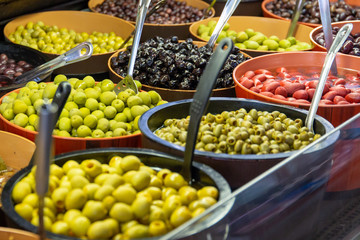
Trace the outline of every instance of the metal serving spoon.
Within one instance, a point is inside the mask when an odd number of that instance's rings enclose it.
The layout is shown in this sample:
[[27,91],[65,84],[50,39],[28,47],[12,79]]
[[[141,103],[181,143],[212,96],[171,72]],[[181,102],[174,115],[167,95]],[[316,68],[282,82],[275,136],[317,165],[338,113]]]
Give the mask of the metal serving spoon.
[[294,31],[296,27],[296,25],[300,16],[301,11],[305,2],[305,0],[297,0],[295,6],[294,13],[293,13],[291,22],[286,36],[288,39],[288,37],[292,37],[294,33]]
[[[168,1],[166,0],[161,0],[157,2],[149,11],[146,15],[145,19],[146,19],[154,13],[160,8]],[[135,29],[120,46],[119,49],[122,49],[134,35],[135,33]]]
[[313,132],[313,126],[314,118],[316,114],[318,107],[319,102],[321,98],[324,87],[332,64],[335,58],[337,53],[340,49],[352,30],[353,26],[351,23],[347,23],[338,32],[326,56],[320,76],[319,81],[314,94],[309,110],[308,114],[305,121],[305,125],[309,130]]
[[186,143],[184,157],[184,164],[181,173],[187,182],[191,183],[192,179],[192,175],[191,171],[194,152],[200,121],[208,105],[208,101],[212,91],[214,87],[219,73],[232,50],[234,45],[233,41],[229,38],[225,38],[221,40],[206,66],[203,73],[200,78],[200,80],[193,98],[193,100],[190,106],[190,120],[187,133]]
[[242,0],[228,0],[226,3],[218,21],[210,38],[208,42],[207,41],[207,46],[213,48],[220,33],[223,28],[235,10],[241,1]]
[[[54,70],[61,67],[77,62],[82,61],[88,59],[92,55],[93,51],[93,45],[89,42],[83,42],[61,55],[52,60],[41,65],[17,77],[16,77],[14,81],[7,77],[3,75],[0,76],[0,81],[4,80],[5,81],[13,83],[13,84],[6,86],[0,88],[0,92],[7,91],[18,88],[23,87],[27,82],[32,81],[40,82],[46,77]],[[85,52],[81,51],[85,50]]]
[[138,89],[133,79],[133,75],[134,67],[141,36],[142,30],[144,23],[147,10],[150,4],[151,0],[140,0],[138,7],[138,9],[135,28],[135,33],[132,47],[131,51],[130,60],[128,66],[127,74],[124,79],[123,79],[115,86],[114,90],[116,94],[127,89],[132,89],[136,93],[138,93]]
[[[331,20],[329,2],[328,0],[318,0],[319,4],[320,15],[321,19],[325,42],[325,46],[327,50],[328,51],[329,51],[331,46],[332,46],[333,41],[333,37],[331,24]],[[336,60],[334,60],[331,66],[331,71],[333,75],[337,75],[337,71]]]

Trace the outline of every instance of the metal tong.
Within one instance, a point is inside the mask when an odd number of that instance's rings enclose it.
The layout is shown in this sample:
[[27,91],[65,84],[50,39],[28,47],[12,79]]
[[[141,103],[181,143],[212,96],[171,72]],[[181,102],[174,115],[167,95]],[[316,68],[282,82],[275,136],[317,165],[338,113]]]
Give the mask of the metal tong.
[[291,37],[293,36],[296,26],[297,23],[300,16],[300,14],[305,2],[305,0],[297,0],[295,6],[294,13],[293,13],[291,22],[287,33],[286,38]]
[[207,41],[207,46],[213,48],[219,35],[226,23],[229,19],[241,1],[242,0],[228,0],[225,5],[223,10],[218,21],[210,38],[208,42]]
[[115,86],[114,90],[116,94],[127,89],[132,89],[136,93],[138,93],[138,89],[133,79],[133,75],[134,67],[141,36],[142,30],[144,23],[147,10],[150,4],[151,0],[140,0],[138,7],[138,9],[135,28],[135,34],[131,51],[130,60],[128,65],[128,69],[127,74],[123,80],[122,80]]
[[335,58],[337,53],[340,49],[352,30],[353,26],[351,23],[344,25],[338,32],[326,56],[320,76],[319,81],[314,94],[309,110],[308,114],[305,121],[305,125],[310,131],[314,132],[313,128],[314,118],[316,114],[318,107],[319,102],[322,96],[322,93],[332,64]]
[[[149,11],[146,15],[145,19],[146,19],[154,13],[165,4],[167,0],[159,0]],[[119,49],[122,49],[134,35],[135,33],[135,29],[126,39],[120,46]]]
[[209,102],[209,98],[214,87],[219,73],[232,50],[234,45],[233,41],[229,38],[224,38],[218,45],[216,49],[212,55],[202,74],[191,104],[190,107],[190,120],[187,133],[186,143],[184,157],[184,164],[181,173],[186,181],[190,183],[192,182],[192,173],[191,173],[193,157],[200,121],[207,107]]
[[[325,46],[328,52],[329,51],[331,46],[332,46],[333,41],[333,37],[331,24],[331,20],[329,2],[328,0],[318,0],[322,27],[324,33],[325,45]],[[336,76],[337,75],[337,71],[336,60],[332,62],[331,69],[332,74]]]
[[[21,75],[15,79],[14,83],[9,86],[1,87],[0,91],[7,91],[12,89],[19,88],[23,87],[27,82],[32,81],[40,82],[49,75],[52,71],[56,69],[70,64],[88,59],[92,55],[93,51],[93,45],[89,42],[83,42],[61,55],[52,60],[45,63]],[[4,75],[0,77],[5,77]],[[85,50],[85,52],[81,51]]]

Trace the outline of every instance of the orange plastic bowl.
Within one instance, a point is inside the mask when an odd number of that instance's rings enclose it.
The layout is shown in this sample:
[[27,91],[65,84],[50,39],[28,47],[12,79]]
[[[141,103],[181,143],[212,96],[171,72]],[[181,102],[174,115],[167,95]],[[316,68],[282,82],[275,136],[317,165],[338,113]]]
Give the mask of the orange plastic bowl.
[[[279,19],[286,20],[290,21],[290,19],[287,19],[274,14],[267,10],[266,7],[267,4],[274,1],[275,0],[264,0],[261,5],[262,11],[264,17],[269,17]],[[353,6],[360,6],[359,1],[357,0],[345,0],[346,3]],[[315,24],[304,22],[300,22],[298,23],[303,24],[313,28],[315,28],[319,26],[321,26],[321,24]],[[330,0],[330,2],[335,2],[338,0]]]
[[[4,35],[6,39],[10,41],[8,37],[14,32],[18,26],[26,24],[31,21],[35,23],[38,21],[43,21],[45,25],[56,25],[60,28],[64,28],[71,29],[77,32],[86,32],[90,34],[94,31],[105,33],[113,32],[124,39],[126,39],[135,28],[132,24],[119,18],[116,18],[102,14],[90,12],[78,11],[50,11],[46,12],[40,12],[21,16],[7,23],[4,29]],[[54,73],[71,74],[94,74],[107,72],[107,60],[114,52],[98,54],[93,54],[89,59],[68,65],[55,70]],[[48,58],[52,59],[58,57],[59,54],[44,53]]]
[[[179,39],[185,39],[190,37],[189,30],[188,30],[190,26],[193,22],[189,23],[179,24],[158,24],[144,23],[141,40],[144,41],[155,36],[168,37],[175,35],[179,37]],[[210,6],[207,2],[199,0],[176,0],[183,2],[185,1],[187,5],[201,9],[206,9]],[[103,0],[89,0],[88,6],[91,11],[96,12],[95,7],[105,1]],[[211,8],[212,14],[208,17],[210,18],[214,17],[215,13],[215,8]],[[135,26],[135,21],[127,21],[131,23]]]
[[[327,51],[325,47],[319,44],[315,41],[315,36],[319,33],[323,31],[322,28],[322,26],[319,26],[312,30],[310,34],[310,38],[312,43],[315,47],[314,48],[315,51]],[[332,27],[340,27],[340,28],[344,25],[348,23],[350,23],[353,25],[352,34],[359,33],[360,31],[360,20],[355,20],[357,21],[344,21],[340,22],[332,23]]]
[[[71,137],[67,137],[53,136],[53,139],[55,154],[57,154],[79,150],[94,148],[117,147],[141,147],[141,133],[124,136],[105,138],[87,138]],[[38,132],[29,130],[18,126],[11,122],[6,119],[0,114],[0,130],[1,130],[16,134],[26,138],[34,142]],[[0,98],[0,104],[5,96],[9,95],[11,92],[7,94]],[[17,89],[12,92],[19,92],[21,89]]]
[[[163,88],[142,84],[142,90],[147,91],[153,90],[159,93],[162,98],[167,101],[174,101],[193,98],[193,96],[196,90],[191,90],[173,89]],[[212,94],[213,97],[236,97],[235,90],[235,86],[225,88],[213,89]],[[118,74],[112,69],[111,64],[111,58],[117,57],[119,52],[125,50],[123,49],[115,53],[109,58],[108,63],[109,75],[111,80],[116,83],[122,80],[124,78]],[[199,47],[206,45],[206,42],[194,41],[192,42]],[[241,52],[247,57],[252,58],[248,54]]]
[[[240,84],[239,80],[244,74],[246,72],[250,70],[265,69],[271,70],[280,67],[296,67],[304,69],[308,68],[317,69],[316,71],[320,72],[326,55],[326,53],[313,51],[314,52],[303,52],[299,53],[293,52],[289,52],[265,55],[251,59],[238,65],[233,72],[233,77],[235,86],[236,96],[239,98],[244,98],[260,100],[262,101],[288,105],[309,110],[310,104],[297,103],[276,99],[259,94],[252,91]],[[360,112],[360,104],[334,105],[325,105],[321,104],[318,109],[317,114],[325,118],[335,126],[337,126],[353,116]],[[343,69],[360,70],[360,58],[343,54],[337,54],[336,59],[338,69]]]
[[[291,22],[278,19],[265,17],[251,16],[233,16],[227,21],[230,25],[229,29],[238,32],[243,31],[248,28],[254,29],[254,31],[263,33],[267,37],[274,35],[282,39],[286,38],[287,32]],[[300,24],[298,24],[296,28],[294,33],[294,37],[298,40],[302,42],[306,42],[312,45],[309,35],[313,28]],[[206,40],[197,35],[197,30],[201,24],[207,25],[210,20],[218,21],[220,17],[216,17],[211,19],[207,19],[194,23],[190,26],[189,30],[192,36],[196,39],[207,42]],[[274,53],[280,51],[266,51],[247,49],[242,49],[240,50],[254,57],[266,54]],[[312,48],[307,50],[312,50]]]

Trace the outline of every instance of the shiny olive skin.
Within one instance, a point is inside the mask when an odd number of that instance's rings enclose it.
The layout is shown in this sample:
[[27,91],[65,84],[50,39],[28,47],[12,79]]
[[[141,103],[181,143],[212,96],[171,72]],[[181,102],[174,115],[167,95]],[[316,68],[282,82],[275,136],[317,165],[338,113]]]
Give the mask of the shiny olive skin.
[[[115,155],[110,157],[107,161],[95,159],[85,159],[79,163],[73,160],[69,160],[61,167],[54,164],[50,165],[50,181],[52,186],[49,190],[49,197],[45,197],[44,215],[46,219],[46,226],[48,230],[61,235],[74,236],[85,239],[129,239],[143,237],[159,236],[163,235],[192,218],[197,216],[216,203],[219,196],[218,190],[213,186],[207,186],[197,187],[189,185],[180,174],[169,169],[159,169],[146,166],[139,157],[134,155],[120,156]],[[34,224],[38,222],[38,198],[35,192],[35,167],[33,167],[29,174],[19,181],[15,186],[12,194],[15,211],[24,219]]]

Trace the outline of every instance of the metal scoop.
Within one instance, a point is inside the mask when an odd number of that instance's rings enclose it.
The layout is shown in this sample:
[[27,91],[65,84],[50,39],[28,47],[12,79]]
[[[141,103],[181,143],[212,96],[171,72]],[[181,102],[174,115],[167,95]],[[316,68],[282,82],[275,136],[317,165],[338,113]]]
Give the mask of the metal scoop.
[[294,13],[293,13],[291,22],[286,36],[288,39],[288,37],[292,37],[294,33],[296,26],[297,23],[300,16],[301,11],[305,2],[305,0],[297,0],[295,6]]
[[[93,45],[89,42],[83,42],[61,55],[52,60],[33,69],[23,74],[18,77],[14,81],[9,78],[5,76],[0,76],[0,81],[4,80],[12,84],[8,86],[1,87],[0,91],[8,91],[14,89],[23,87],[27,82],[32,81],[40,82],[49,75],[52,71],[56,69],[70,64],[88,59],[92,55],[93,51]],[[81,51],[85,50],[85,52]]]
[[127,74],[124,79],[119,82],[115,87],[114,90],[116,94],[127,89],[132,89],[136,93],[138,93],[138,89],[133,79],[133,74],[135,62],[140,41],[141,34],[144,23],[147,10],[150,4],[151,0],[142,0],[139,2],[137,15],[135,29],[135,33],[132,47],[131,51],[130,60],[128,65],[128,69]]
[[[323,32],[324,33],[325,45],[327,51],[330,51],[330,47],[332,46],[333,41],[333,37],[331,24],[331,20],[329,2],[328,0],[318,0],[321,20]],[[336,61],[333,61],[332,65],[331,66],[331,70],[332,74],[336,76],[337,74],[337,70]]]
[[184,157],[184,164],[181,173],[187,182],[191,183],[192,179],[192,174],[191,172],[193,157],[200,121],[208,105],[208,101],[211,94],[211,92],[214,87],[219,73],[232,50],[234,45],[233,41],[229,38],[224,38],[218,45],[211,57],[205,68],[203,73],[200,78],[200,80],[193,98],[193,100],[190,106],[190,120],[187,133],[186,143]]
[[316,114],[318,107],[319,102],[321,98],[324,87],[332,64],[335,58],[337,53],[340,49],[352,30],[353,26],[351,23],[344,25],[338,32],[326,56],[320,76],[319,81],[314,94],[305,123],[305,125],[309,130],[313,132],[313,126],[314,118]]
[[[161,0],[157,2],[149,11],[146,15],[145,19],[146,19],[154,13],[165,4],[167,0]],[[122,49],[134,35],[135,33],[135,29],[120,46],[119,49]]]
[[219,35],[226,23],[229,19],[241,1],[242,0],[228,0],[225,5],[223,10],[218,21],[210,38],[206,46],[213,48]]

